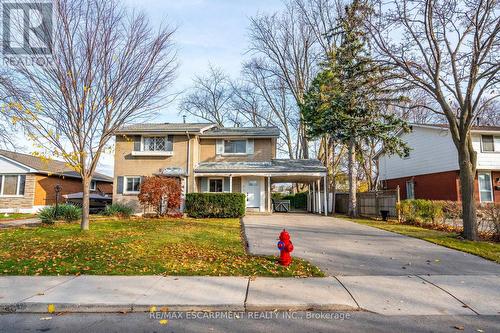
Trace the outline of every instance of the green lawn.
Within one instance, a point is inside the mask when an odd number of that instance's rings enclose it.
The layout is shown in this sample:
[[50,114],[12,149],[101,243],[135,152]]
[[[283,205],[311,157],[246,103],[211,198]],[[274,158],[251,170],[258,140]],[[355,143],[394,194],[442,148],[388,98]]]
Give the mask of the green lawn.
[[13,220],[29,218],[34,217],[34,215],[32,214],[14,213],[8,213],[8,215],[7,215],[4,213],[0,213],[0,222],[2,222],[4,220]]
[[277,264],[276,257],[251,256],[246,254],[242,241],[240,223],[238,219],[184,219],[160,219],[103,220],[91,222],[90,231],[84,232],[80,231],[78,223],[63,223],[52,225],[45,225],[35,228],[24,228],[0,230],[0,275],[54,275],[81,274],[138,275],[163,274],[167,275],[290,276],[324,276],[319,269],[305,261],[295,258],[292,265],[286,268]]
[[457,233],[448,232],[433,230],[411,225],[403,224],[395,222],[386,222],[360,218],[358,219],[354,219],[342,216],[347,220],[362,224],[397,233],[421,239],[450,248],[456,249],[465,252],[480,256],[487,259],[500,263],[500,243],[481,241],[474,242],[461,239]]

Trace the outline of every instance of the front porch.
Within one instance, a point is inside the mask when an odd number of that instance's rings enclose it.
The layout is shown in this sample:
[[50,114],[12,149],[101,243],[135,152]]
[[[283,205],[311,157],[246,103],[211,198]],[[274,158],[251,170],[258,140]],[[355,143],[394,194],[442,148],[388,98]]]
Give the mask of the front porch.
[[195,191],[202,192],[236,192],[246,194],[247,211],[252,212],[273,213],[272,184],[285,183],[305,184],[308,190],[307,211],[309,212],[328,215],[328,192],[326,168],[317,160],[273,160],[269,162],[218,162],[202,163],[195,169]]

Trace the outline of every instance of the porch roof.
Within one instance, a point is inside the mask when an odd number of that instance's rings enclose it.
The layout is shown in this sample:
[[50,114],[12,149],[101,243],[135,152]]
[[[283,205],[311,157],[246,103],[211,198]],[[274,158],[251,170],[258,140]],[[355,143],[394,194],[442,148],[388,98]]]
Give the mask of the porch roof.
[[327,170],[319,160],[315,159],[274,159],[268,162],[208,162],[200,163],[195,170],[196,175],[211,174],[251,174],[255,175],[259,174],[270,175],[277,174],[281,175],[288,174],[298,174],[323,176]]

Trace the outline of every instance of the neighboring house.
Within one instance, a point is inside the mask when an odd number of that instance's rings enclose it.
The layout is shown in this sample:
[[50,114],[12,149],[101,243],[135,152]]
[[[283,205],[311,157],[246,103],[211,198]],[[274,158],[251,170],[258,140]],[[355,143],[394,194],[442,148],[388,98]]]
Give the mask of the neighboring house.
[[[458,156],[456,148],[452,140],[448,127],[444,125],[420,125],[414,124],[410,133],[399,133],[411,149],[409,155],[401,158],[397,155],[387,156],[381,151],[378,156],[380,180],[383,188],[393,189],[399,186],[401,199],[424,199],[460,201],[460,186]],[[482,126],[474,126],[471,131],[472,144],[477,154],[477,172],[475,182],[475,199],[481,203],[494,202],[500,202],[500,127]]]
[[[66,166],[65,162],[54,160],[47,160],[30,155],[4,150],[0,150],[0,213],[8,212],[33,213],[44,207],[55,203],[56,196],[54,188],[58,183],[62,186],[61,195],[61,200],[63,200],[62,195],[64,195],[82,191],[82,186],[81,179],[78,173]],[[91,190],[95,192],[112,193],[112,186],[113,178],[97,173],[96,173],[91,184]]]
[[314,185],[315,201],[312,210],[320,212],[322,205],[327,206],[319,196],[320,181],[326,182],[326,169],[317,159],[300,160],[276,159],[277,141],[280,132],[276,127],[253,127],[223,128],[209,123],[164,123],[162,124],[138,124],[125,127],[118,131],[116,135],[115,162],[115,181],[113,201],[133,206],[138,214],[142,211],[137,198],[143,176],[161,175],[179,178],[183,188],[183,194],[193,192],[240,192],[246,194],[247,209],[262,212],[271,212],[271,183],[298,182]]

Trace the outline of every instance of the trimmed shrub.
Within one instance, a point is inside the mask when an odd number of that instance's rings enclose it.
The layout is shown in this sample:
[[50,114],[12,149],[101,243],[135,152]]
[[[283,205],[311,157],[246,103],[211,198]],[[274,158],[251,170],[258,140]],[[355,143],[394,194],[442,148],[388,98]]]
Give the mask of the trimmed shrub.
[[308,193],[306,192],[301,192],[293,195],[288,195],[284,197],[283,196],[283,200],[290,200],[291,207],[298,209],[302,209],[307,208],[307,197]]
[[114,216],[124,218],[128,218],[132,215],[134,211],[133,208],[123,204],[117,203],[113,203],[115,204],[107,205],[105,208],[102,213],[103,215],[108,216]]
[[245,212],[246,196],[242,193],[189,193],[186,195],[185,208],[185,212],[188,216],[196,218],[232,218],[244,216]]
[[401,202],[398,206],[399,211],[403,222],[410,223],[436,223],[437,220],[442,218],[444,214],[443,211],[443,205],[441,202],[421,199],[416,199],[414,200],[405,200]]
[[81,218],[82,212],[81,208],[73,205],[67,204],[60,204],[57,208],[57,218],[56,215],[56,206],[45,207],[38,213],[38,217],[40,218],[43,223],[54,223],[55,220],[63,220],[67,222],[73,222],[78,220]]

